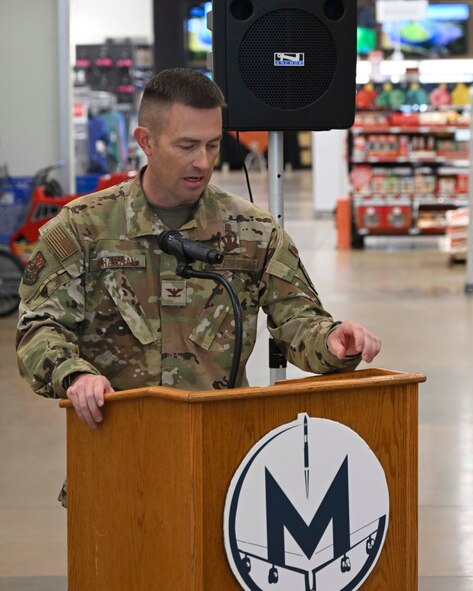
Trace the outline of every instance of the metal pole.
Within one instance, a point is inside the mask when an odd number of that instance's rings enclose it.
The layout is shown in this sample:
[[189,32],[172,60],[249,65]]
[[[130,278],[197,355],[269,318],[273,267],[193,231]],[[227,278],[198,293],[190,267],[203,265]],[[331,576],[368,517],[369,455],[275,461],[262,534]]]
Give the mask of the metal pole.
[[466,273],[465,294],[473,294],[473,88],[470,87],[470,128],[469,151],[469,189],[468,193],[469,197],[468,213],[469,219],[467,234]]
[[[268,170],[269,192],[269,211],[281,227],[284,228],[284,169],[283,146],[283,132],[279,131],[270,131],[268,137]],[[273,384],[278,381],[284,381],[286,378],[286,361],[283,355],[278,351],[274,342],[270,337],[269,355],[270,359],[269,363],[270,369],[270,383]]]
[[284,170],[283,147],[283,132],[277,131],[269,132],[268,141],[268,168],[269,190],[269,210],[281,227],[284,227]]

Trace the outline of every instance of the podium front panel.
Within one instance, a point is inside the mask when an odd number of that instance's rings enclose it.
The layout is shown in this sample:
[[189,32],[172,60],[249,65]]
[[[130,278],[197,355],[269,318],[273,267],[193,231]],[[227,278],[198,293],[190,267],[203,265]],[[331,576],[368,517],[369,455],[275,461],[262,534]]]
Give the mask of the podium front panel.
[[382,552],[371,574],[362,586],[363,591],[393,590],[414,591],[417,587],[417,384],[424,379],[417,374],[395,374],[392,380],[383,378],[385,370],[370,370],[284,383],[273,387],[236,390],[210,393],[163,392],[154,390],[111,395],[104,408],[104,421],[95,432],[80,423],[72,408],[68,408],[68,521],[69,591],[223,591],[239,591],[241,587],[230,569],[224,549],[223,520],[225,501],[232,477],[248,451],[271,430],[295,420],[300,413],[339,422],[356,432],[372,450],[384,469],[390,496],[389,526]]

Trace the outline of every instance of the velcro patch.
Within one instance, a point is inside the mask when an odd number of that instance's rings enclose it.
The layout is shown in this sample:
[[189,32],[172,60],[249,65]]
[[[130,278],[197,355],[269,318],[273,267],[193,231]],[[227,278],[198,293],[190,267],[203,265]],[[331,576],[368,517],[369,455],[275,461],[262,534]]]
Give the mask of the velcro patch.
[[257,270],[257,259],[244,258],[232,256],[224,256],[223,262],[217,265],[208,265],[207,268],[217,270],[225,270],[246,271],[251,272]]
[[51,231],[46,234],[44,238],[54,254],[58,257],[60,261],[63,261],[78,251],[78,247],[72,240],[62,226],[55,226]]
[[175,281],[162,281],[161,296],[161,302],[162,306],[168,306],[181,307],[185,306],[187,302],[186,291],[186,280],[177,280]]
[[223,252],[232,252],[240,247],[238,232],[238,225],[227,220],[224,225],[225,234],[220,238],[223,248]]
[[38,251],[33,258],[29,260],[25,268],[23,276],[23,283],[27,285],[34,285],[38,279],[40,273],[42,269],[46,267],[47,263],[41,251]]

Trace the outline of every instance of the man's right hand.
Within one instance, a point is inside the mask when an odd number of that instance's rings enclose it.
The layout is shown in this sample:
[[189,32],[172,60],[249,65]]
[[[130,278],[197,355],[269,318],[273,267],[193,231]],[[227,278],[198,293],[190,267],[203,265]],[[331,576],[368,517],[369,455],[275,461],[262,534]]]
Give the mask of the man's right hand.
[[103,418],[100,408],[104,405],[104,393],[113,392],[113,388],[107,378],[101,375],[83,373],[77,376],[72,382],[66,393],[67,397],[71,400],[75,410],[81,421],[88,425],[91,429],[96,429]]

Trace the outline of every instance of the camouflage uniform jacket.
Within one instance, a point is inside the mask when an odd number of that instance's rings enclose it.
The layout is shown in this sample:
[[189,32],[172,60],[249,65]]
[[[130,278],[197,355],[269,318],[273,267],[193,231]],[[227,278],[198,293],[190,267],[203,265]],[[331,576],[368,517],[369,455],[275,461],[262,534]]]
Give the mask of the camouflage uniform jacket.
[[[49,397],[65,397],[64,378],[75,372],[88,372],[105,375],[116,390],[155,385],[162,385],[186,389],[218,389],[227,387],[234,342],[234,324],[231,303],[226,291],[211,280],[179,278],[176,274],[176,258],[159,250],[157,237],[166,227],[147,202],[138,178],[108,189],[74,200],[43,228],[42,236],[26,268],[20,288],[21,302],[17,338],[17,348],[20,371],[37,393]],[[209,184],[201,197],[191,220],[179,229],[184,236],[210,245],[224,254],[224,262],[212,268],[226,277],[236,291],[243,311],[243,347],[238,385],[247,385],[245,366],[255,344],[258,311],[261,306],[268,316],[269,330],[290,362],[305,370],[320,373],[357,367],[360,356],[339,361],[326,348],[326,336],[334,325],[333,319],[323,308],[290,238],[263,209]],[[211,267],[199,261],[192,266],[199,271]]]

